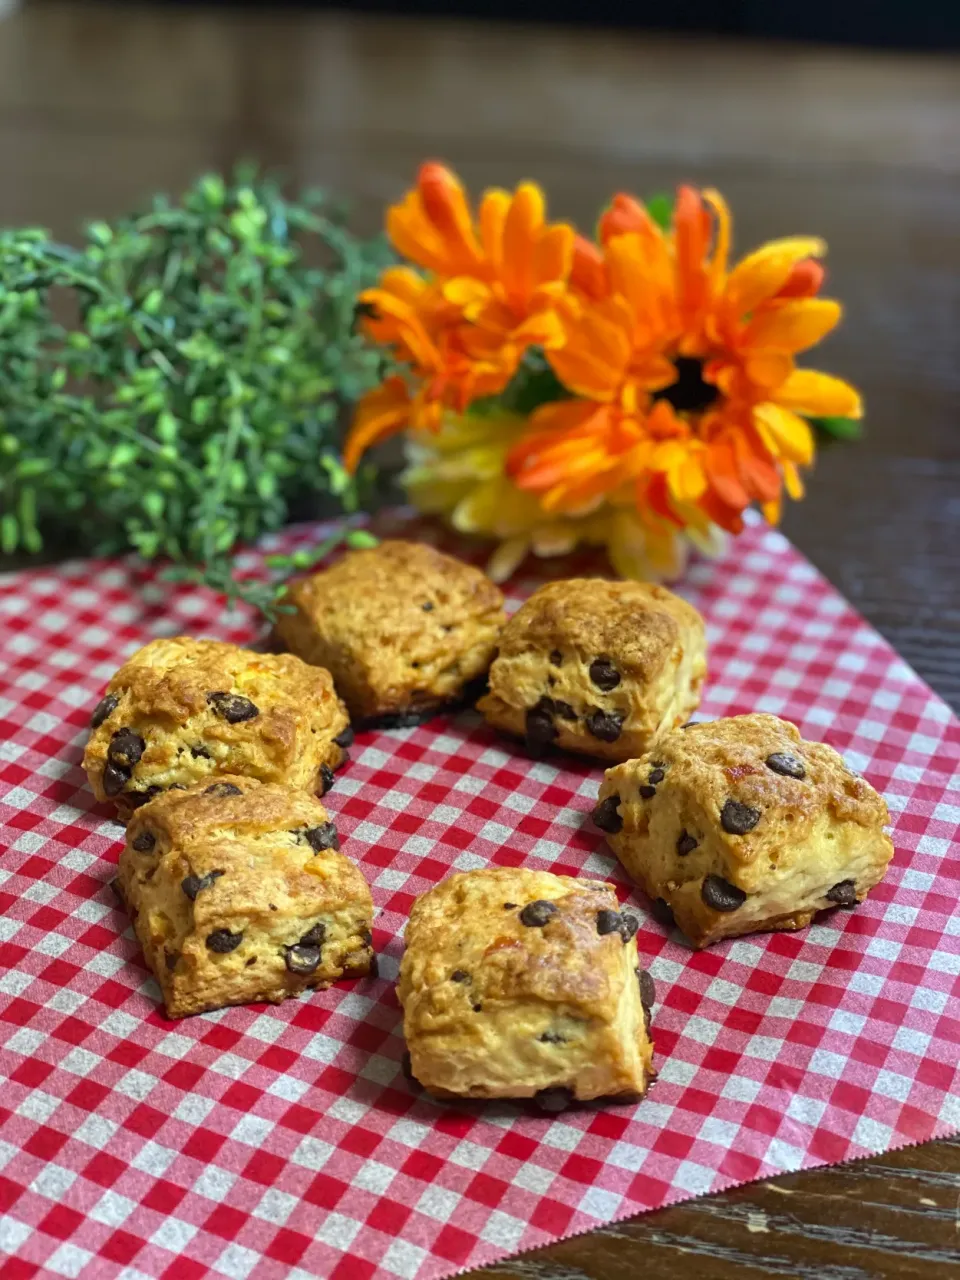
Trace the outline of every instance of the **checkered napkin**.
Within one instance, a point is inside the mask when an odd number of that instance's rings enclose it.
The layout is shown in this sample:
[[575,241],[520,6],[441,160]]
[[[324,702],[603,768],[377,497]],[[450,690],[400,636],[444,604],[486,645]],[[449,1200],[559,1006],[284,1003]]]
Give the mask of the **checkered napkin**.
[[[653,922],[589,821],[601,768],[572,758],[532,763],[468,712],[405,730],[363,733],[326,803],[373,888],[381,975],[271,1006],[235,1008],[168,1022],[131,930],[109,893],[121,832],[86,790],[80,762],[89,714],[113,670],[148,637],[190,631],[250,643],[258,634],[249,614],[226,614],[206,591],[164,586],[135,562],[77,562],[0,579],[0,1260],[2,1276],[246,1278],[440,1277],[634,1213],[756,1178],[875,1153],[954,1132],[960,1125],[960,1003],[959,723],[926,686],[779,535],[754,524],[720,562],[695,564],[682,587],[708,618],[711,670],[701,717],[764,710],[795,720],[805,736],[829,741],[889,799],[897,854],[886,879],[855,912],[835,912],[801,933],[748,937],[695,954]],[[443,1106],[410,1091],[399,1068],[403,1046],[394,983],[412,899],[449,873],[494,863],[609,878],[642,918],[638,947],[658,986],[653,1022],[659,1081],[639,1106],[590,1105],[552,1118],[513,1104]],[[514,585],[513,606],[538,583],[532,576]]]

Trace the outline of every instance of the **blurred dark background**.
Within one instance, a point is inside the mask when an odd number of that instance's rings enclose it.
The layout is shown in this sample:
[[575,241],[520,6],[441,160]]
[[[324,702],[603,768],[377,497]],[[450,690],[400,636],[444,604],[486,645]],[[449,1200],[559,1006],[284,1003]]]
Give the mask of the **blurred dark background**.
[[[264,5],[261,0],[259,7],[446,16],[632,28],[830,42],[875,47],[940,50],[960,47],[960,3],[956,0],[807,0],[595,0],[591,3],[556,0],[552,2],[512,3],[508,0],[391,0],[353,0],[348,4],[332,4],[317,0],[291,0],[286,4]],[[249,0],[212,0],[223,7],[258,7]],[[165,0],[173,4],[191,4],[194,0]]]

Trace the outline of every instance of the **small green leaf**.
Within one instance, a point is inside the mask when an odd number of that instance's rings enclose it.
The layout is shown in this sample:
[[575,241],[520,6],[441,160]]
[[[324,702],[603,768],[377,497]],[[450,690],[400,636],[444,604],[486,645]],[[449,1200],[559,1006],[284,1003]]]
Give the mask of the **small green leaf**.
[[647,211],[654,222],[664,230],[669,230],[672,221],[674,206],[674,199],[665,193],[657,193],[647,199],[645,203]]
[[860,439],[863,433],[863,423],[856,419],[845,417],[829,416],[827,417],[811,417],[807,419],[813,426],[826,434],[842,440],[849,441]]
[[353,549],[366,549],[375,547],[379,545],[379,539],[368,531],[363,529],[356,529],[348,532],[346,536],[346,542],[349,547]]

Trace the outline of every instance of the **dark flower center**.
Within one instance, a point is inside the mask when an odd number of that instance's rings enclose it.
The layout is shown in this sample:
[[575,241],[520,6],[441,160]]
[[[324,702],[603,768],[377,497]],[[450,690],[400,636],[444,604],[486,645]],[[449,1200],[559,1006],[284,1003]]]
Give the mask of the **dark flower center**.
[[678,412],[701,412],[711,407],[717,399],[719,394],[718,389],[712,384],[705,381],[703,377],[703,361],[695,357],[679,356],[673,361],[677,372],[677,380],[671,385],[653,393],[653,400],[665,400]]

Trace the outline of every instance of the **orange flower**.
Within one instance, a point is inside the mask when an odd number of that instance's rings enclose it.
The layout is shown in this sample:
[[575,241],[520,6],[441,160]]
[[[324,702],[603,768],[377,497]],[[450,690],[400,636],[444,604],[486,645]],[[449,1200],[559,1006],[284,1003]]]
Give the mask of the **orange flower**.
[[579,512],[632,491],[637,507],[650,506],[664,519],[685,527],[709,521],[738,533],[744,509],[756,500],[770,520],[778,519],[783,487],[795,499],[803,494],[799,470],[813,462],[813,430],[802,415],[860,417],[863,409],[857,391],[839,378],[795,367],[795,356],[818,342],[840,320],[840,304],[816,297],[824,275],[816,259],[826,250],[820,239],[799,237],[770,242],[728,270],[730,215],[719,193],[680,187],[671,230],[665,233],[634,198],[619,194],[599,222],[602,256],[578,240],[570,282],[574,302],[562,312],[565,340],[546,353],[558,378],[578,399],[543,406],[532,416],[529,434],[512,448],[506,468],[521,489],[536,494],[548,512]]
[[438,163],[421,165],[416,187],[387,212],[387,232],[397,250],[430,274],[423,276],[407,267],[386,270],[378,287],[364,292],[358,300],[370,310],[363,329],[377,342],[391,347],[398,361],[406,365],[417,390],[409,392],[402,374],[390,379],[361,400],[345,448],[345,464],[352,469],[366,448],[406,427],[436,429],[445,408],[463,412],[473,400],[502,391],[516,371],[525,351],[532,346],[548,349],[563,341],[563,329],[554,308],[565,290],[573,258],[574,232],[567,224],[546,224],[544,198],[538,186],[524,182],[513,195],[492,189],[483,196],[475,219],[458,178]]

